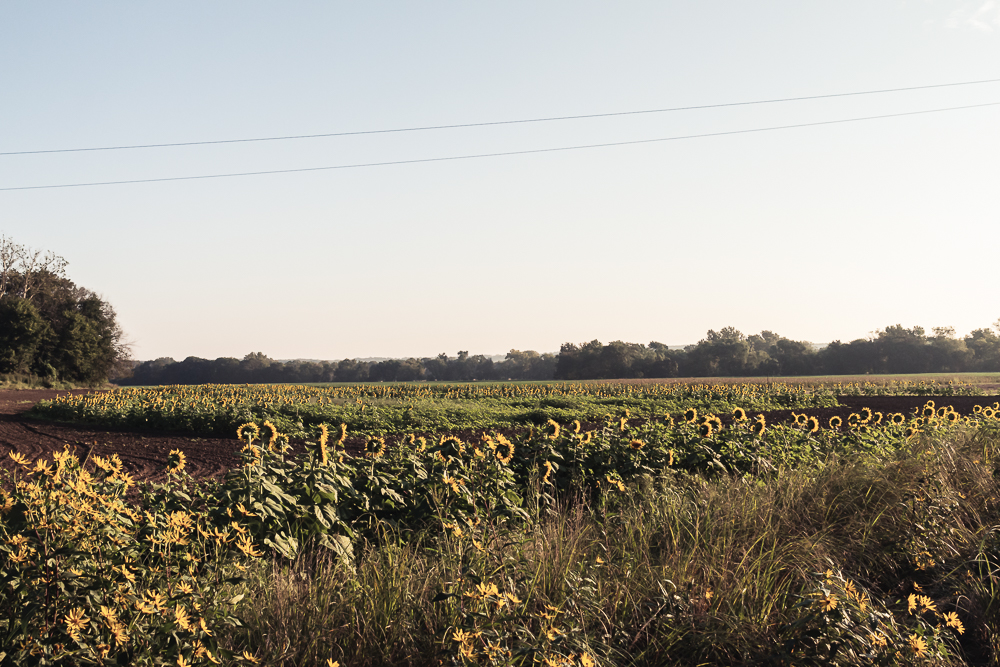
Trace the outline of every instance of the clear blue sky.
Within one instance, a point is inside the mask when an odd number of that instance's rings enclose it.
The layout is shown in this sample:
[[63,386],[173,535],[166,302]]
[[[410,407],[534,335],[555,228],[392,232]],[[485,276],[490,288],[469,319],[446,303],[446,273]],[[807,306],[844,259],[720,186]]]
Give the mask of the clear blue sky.
[[[741,135],[536,155],[213,180],[0,192],[0,233],[67,258],[70,277],[113,303],[140,359],[235,356],[258,350],[274,358],[327,358],[505,352],[511,348],[555,351],[562,342],[607,341],[690,343],[725,325],[818,342],[855,339],[887,325],[955,326],[960,335],[997,321],[997,250],[1000,246],[1000,106],[944,113]],[[999,2],[846,0],[825,3],[765,2],[139,3],[7,2],[0,6],[0,152],[337,132],[686,106],[1000,78],[1000,6]],[[820,121],[1000,101],[1000,83],[880,95],[565,122],[249,144],[0,157],[0,188],[351,164],[633,140]]]

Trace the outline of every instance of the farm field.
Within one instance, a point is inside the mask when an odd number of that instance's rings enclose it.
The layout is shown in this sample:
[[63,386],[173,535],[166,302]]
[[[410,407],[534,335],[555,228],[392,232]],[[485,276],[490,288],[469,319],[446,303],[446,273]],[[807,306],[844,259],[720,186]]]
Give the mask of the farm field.
[[1000,398],[968,384],[922,380],[870,383],[459,385],[170,387],[95,393],[0,392],[0,453],[4,458],[0,561],[0,607],[25,609],[20,623],[0,620],[1,664],[42,664],[32,656],[51,656],[54,664],[491,665],[995,664],[1000,658],[1000,612],[994,607],[1000,558]]

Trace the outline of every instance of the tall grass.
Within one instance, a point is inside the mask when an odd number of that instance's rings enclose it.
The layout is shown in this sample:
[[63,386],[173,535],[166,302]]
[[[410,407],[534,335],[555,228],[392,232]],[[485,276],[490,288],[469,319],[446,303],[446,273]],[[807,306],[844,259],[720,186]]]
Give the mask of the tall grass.
[[[234,649],[250,651],[268,665],[412,665],[516,663],[647,665],[840,664],[1000,664],[1000,578],[1000,437],[994,432],[971,429],[915,441],[908,449],[885,457],[830,458],[810,468],[778,471],[766,477],[724,476],[710,479],[670,471],[641,479],[618,497],[591,504],[579,496],[540,502],[530,523],[485,523],[459,531],[444,526],[403,542],[387,527],[380,540],[362,547],[354,563],[343,562],[327,552],[309,551],[294,561],[272,561],[255,571],[239,614],[245,624],[225,639]],[[925,596],[937,608],[913,607],[916,594]],[[944,621],[955,611],[965,633]],[[497,594],[482,591],[495,583]]]

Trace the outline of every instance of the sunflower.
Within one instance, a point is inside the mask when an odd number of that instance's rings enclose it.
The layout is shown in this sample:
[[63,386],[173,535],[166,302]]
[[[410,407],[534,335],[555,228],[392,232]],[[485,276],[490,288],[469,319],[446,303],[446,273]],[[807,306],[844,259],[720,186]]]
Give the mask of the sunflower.
[[804,426],[807,421],[807,415],[803,413],[801,414],[797,414],[793,412],[792,414],[794,418],[794,423],[799,426]]
[[736,421],[743,421],[747,420],[747,416],[745,410],[737,406],[732,412],[733,419]]
[[703,437],[710,437],[713,432],[713,423],[709,421],[705,421],[699,425],[698,430],[699,434]]
[[499,462],[505,465],[509,464],[512,459],[515,449],[513,444],[504,435],[497,435],[496,437],[497,445],[495,449],[495,456]]
[[847,419],[848,425],[853,427],[854,426],[861,422],[861,416],[857,413],[850,413]]
[[843,421],[841,417],[837,416],[832,416],[829,421],[829,427],[832,429],[840,429],[842,425]]
[[765,430],[766,427],[764,421],[754,421],[751,427],[751,430],[755,436],[761,436]]
[[882,412],[874,412],[873,416],[873,420],[872,420],[875,425],[881,424],[883,420],[884,416]]
[[807,429],[810,433],[814,433],[818,432],[820,428],[820,424],[818,418],[814,416],[808,418],[805,425]]
[[560,426],[557,422],[552,419],[547,419],[547,425],[552,427],[552,433],[546,437],[550,440],[554,440],[558,439],[561,430]]
[[255,423],[249,422],[240,426],[237,430],[237,439],[242,440],[246,437],[248,444],[252,443],[252,441],[260,437],[260,428]]
[[905,420],[905,416],[901,413],[894,413],[890,415],[890,420],[893,425],[901,425]]
[[940,418],[946,418],[949,411],[949,407],[942,406],[936,410],[936,415]]
[[960,420],[961,416],[956,412],[952,411],[953,412],[948,412],[945,416],[946,420],[953,423]]
[[275,451],[275,444],[279,435],[279,433],[275,425],[268,420],[265,420],[262,425],[263,428],[268,430],[269,432],[268,446],[267,447],[269,451]]
[[383,437],[368,437],[364,446],[363,451],[365,458],[369,458],[376,459],[380,458],[384,455],[386,448],[386,444]]
[[909,439],[913,437],[920,432],[917,428],[911,427],[907,427],[903,434],[905,438]]
[[929,404],[925,405],[921,412],[921,416],[926,417],[933,417],[935,414],[935,409],[933,404]]
[[168,473],[178,473],[184,470],[186,463],[186,456],[181,450],[176,449],[169,452],[167,463],[167,469]]
[[698,417],[698,413],[696,408],[688,408],[684,413],[684,420],[689,423],[697,421]]
[[642,440],[636,439],[632,439],[629,444],[630,448],[634,450],[638,450],[642,449],[645,444]]
[[983,409],[982,406],[978,404],[973,407],[973,411],[976,415],[977,414],[981,413]]

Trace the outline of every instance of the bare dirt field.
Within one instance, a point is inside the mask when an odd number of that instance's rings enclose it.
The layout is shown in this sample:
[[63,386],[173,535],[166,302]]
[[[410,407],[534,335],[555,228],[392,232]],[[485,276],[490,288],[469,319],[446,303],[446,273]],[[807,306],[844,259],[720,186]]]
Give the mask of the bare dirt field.
[[[29,419],[24,415],[37,401],[68,393],[86,393],[91,390],[0,390],[0,467],[10,469],[13,464],[7,454],[16,451],[32,461],[68,446],[83,460],[90,455],[108,456],[116,452],[122,460],[127,471],[138,481],[162,481],[169,451],[179,449],[186,453],[188,473],[199,479],[219,477],[239,462],[238,452],[241,446],[235,437],[221,438],[187,433],[113,430],[76,424],[63,424]],[[846,420],[849,414],[865,407],[885,413],[900,412],[908,415],[931,399],[939,406],[950,405],[961,414],[971,414],[975,405],[988,406],[1000,400],[1000,396],[962,396],[940,397],[914,396],[839,396],[840,407],[802,410],[805,414],[817,416],[824,427],[835,414]],[[792,420],[792,410],[764,412],[769,424],[785,422]],[[347,449],[353,453],[359,451],[363,442],[362,438],[348,438]],[[478,437],[477,433],[457,433],[464,439]],[[293,450],[302,451],[303,443],[293,443]],[[629,420],[638,423],[642,420]]]

